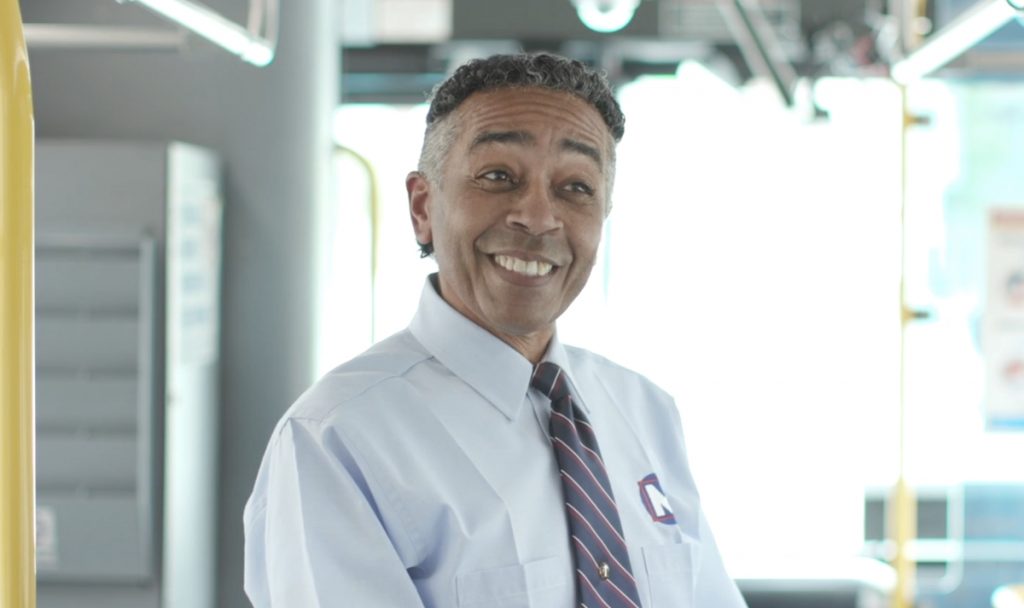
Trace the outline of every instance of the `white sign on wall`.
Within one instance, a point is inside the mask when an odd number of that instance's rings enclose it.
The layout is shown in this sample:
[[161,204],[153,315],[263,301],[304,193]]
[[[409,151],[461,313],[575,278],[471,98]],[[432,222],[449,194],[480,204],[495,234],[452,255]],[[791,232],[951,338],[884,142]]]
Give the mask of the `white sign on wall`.
[[994,208],[989,213],[988,239],[987,288],[983,340],[986,370],[986,423],[989,428],[1018,428],[1024,431],[1024,209]]

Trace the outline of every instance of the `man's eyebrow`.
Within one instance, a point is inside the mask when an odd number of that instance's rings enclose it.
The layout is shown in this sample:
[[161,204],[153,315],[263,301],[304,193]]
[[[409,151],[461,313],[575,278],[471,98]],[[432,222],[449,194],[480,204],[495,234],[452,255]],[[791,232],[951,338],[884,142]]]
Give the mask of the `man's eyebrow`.
[[[478,134],[471,143],[470,149],[490,143],[507,143],[523,145],[534,143],[537,139],[527,131],[489,131]],[[560,143],[562,149],[581,154],[595,161],[599,166],[603,167],[603,160],[600,151],[595,147],[577,140],[565,138]]]
[[502,131],[498,132],[484,132],[477,135],[471,143],[470,149],[489,143],[502,143],[525,144],[534,142],[535,138],[530,133],[523,131]]
[[592,159],[597,163],[599,167],[603,167],[603,163],[600,151],[595,147],[579,141],[570,139],[563,139],[561,143],[562,148],[580,153]]

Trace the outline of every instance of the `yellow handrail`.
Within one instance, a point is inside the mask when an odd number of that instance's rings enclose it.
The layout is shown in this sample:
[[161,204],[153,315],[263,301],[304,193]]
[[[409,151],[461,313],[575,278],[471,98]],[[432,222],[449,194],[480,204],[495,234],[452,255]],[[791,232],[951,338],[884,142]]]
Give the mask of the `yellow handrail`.
[[18,0],[0,0],[0,608],[36,608],[34,459],[33,440],[34,365],[33,330],[34,309],[33,292],[33,198],[34,130],[28,61]]
[[901,103],[902,123],[901,130],[901,194],[900,201],[901,247],[900,299],[901,315],[899,392],[899,436],[898,479],[893,491],[890,512],[890,526],[895,548],[893,564],[897,574],[897,584],[891,602],[892,608],[908,608],[915,605],[915,585],[916,563],[909,554],[910,543],[917,537],[916,496],[907,476],[908,430],[907,420],[906,375],[907,360],[906,351],[906,337],[908,326],[918,315],[908,307],[906,296],[907,260],[907,225],[906,212],[908,204],[908,135],[915,122],[908,105],[907,85],[899,84]]
[[353,149],[340,144],[335,146],[335,157],[341,154],[350,155],[365,171],[367,176],[369,191],[368,211],[370,216],[371,230],[370,257],[370,338],[371,342],[376,342],[377,285],[379,258],[380,226],[380,201],[377,175],[373,165],[368,158],[357,152]]

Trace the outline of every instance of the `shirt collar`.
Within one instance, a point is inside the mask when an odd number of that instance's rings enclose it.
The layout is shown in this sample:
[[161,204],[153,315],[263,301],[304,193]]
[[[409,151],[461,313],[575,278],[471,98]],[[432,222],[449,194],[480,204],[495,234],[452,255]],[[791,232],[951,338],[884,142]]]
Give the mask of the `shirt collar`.
[[[509,345],[455,310],[441,297],[437,288],[437,273],[432,273],[425,282],[418,309],[409,327],[411,332],[433,356],[453,373],[468,384],[510,420],[517,416],[529,388],[533,370],[532,363]],[[585,398],[574,379],[568,355],[556,332],[543,359],[559,365],[567,377],[584,410],[588,411]]]
[[533,365],[516,350],[464,316],[443,300],[435,286],[436,273],[427,278],[422,292],[418,310],[410,325],[410,331],[436,359],[491,403],[509,419],[516,417],[529,387]]

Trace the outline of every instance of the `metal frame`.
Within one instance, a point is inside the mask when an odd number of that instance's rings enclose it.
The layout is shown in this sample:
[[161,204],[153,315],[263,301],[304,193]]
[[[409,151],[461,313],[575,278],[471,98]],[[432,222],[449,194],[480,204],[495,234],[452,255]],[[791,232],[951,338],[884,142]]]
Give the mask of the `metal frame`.
[[[118,582],[138,583],[157,576],[157,543],[158,524],[156,520],[158,469],[161,457],[158,450],[159,444],[157,433],[161,423],[156,418],[157,405],[155,345],[158,339],[157,332],[156,304],[159,293],[156,242],[151,234],[143,234],[136,238],[103,235],[59,233],[45,233],[38,236],[35,245],[41,251],[75,253],[85,256],[100,253],[138,258],[139,264],[137,324],[137,381],[135,410],[136,422],[135,504],[139,527],[139,553],[142,557],[138,573]],[[81,582],[78,578],[59,573],[43,578],[41,582]]]
[[794,106],[794,94],[798,77],[793,65],[787,60],[786,55],[763,11],[756,0],[717,0],[718,5],[730,31],[738,44],[741,54],[753,73],[771,80],[787,106]]
[[1022,8],[1013,3],[1013,0],[978,0],[975,4],[939,31],[928,38],[926,42],[903,59],[892,65],[891,74],[894,80],[901,84],[906,84],[929,75],[951,62],[1021,14]]
[[[922,317],[919,312],[910,309],[906,297],[907,226],[906,211],[908,194],[907,185],[908,133],[918,122],[908,105],[908,85],[933,73],[954,60],[1015,18],[1020,18],[1023,7],[1012,0],[977,0],[976,3],[903,59],[892,64],[890,73],[900,91],[902,120],[901,137],[901,180],[900,211],[901,239],[900,312],[901,318],[900,351],[899,448],[898,479],[893,491],[891,519],[894,554],[893,562],[897,572],[897,587],[893,597],[893,608],[905,608],[911,606],[916,593],[915,565],[917,557],[914,552],[917,530],[915,512],[916,496],[906,476],[907,435],[905,342],[907,325]],[[957,568],[939,584],[952,585],[963,575],[963,555],[950,563]],[[961,509],[958,533],[963,534]]]
[[163,28],[138,28],[60,24],[25,24],[24,31],[27,44],[35,49],[51,49],[82,48],[100,50],[179,50],[184,48],[188,34],[183,30],[171,30]]

